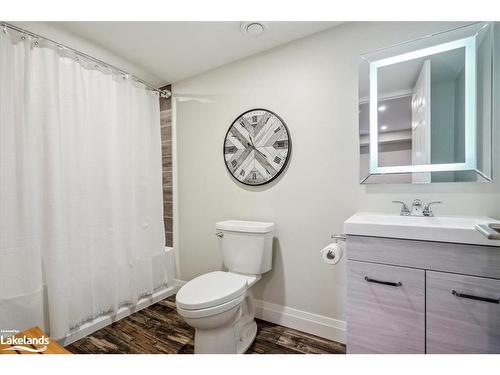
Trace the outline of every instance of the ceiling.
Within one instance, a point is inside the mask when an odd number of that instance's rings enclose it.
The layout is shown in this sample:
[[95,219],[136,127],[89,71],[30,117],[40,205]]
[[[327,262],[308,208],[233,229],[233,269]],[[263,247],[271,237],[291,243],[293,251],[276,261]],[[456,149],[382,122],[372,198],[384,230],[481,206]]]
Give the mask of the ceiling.
[[241,22],[229,22],[51,22],[50,25],[88,41],[101,47],[151,73],[157,80],[151,84],[159,86],[181,80],[248,56],[265,51],[282,44],[336,26],[342,22],[266,22],[267,30],[261,35],[256,37],[243,34],[240,29]]

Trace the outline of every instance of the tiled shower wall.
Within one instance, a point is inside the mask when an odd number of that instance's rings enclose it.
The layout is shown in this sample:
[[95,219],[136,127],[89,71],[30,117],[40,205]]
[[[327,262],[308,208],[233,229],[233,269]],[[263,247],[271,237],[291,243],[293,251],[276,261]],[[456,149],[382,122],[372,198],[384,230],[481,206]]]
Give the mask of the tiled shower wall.
[[[171,98],[160,98],[160,113],[161,129],[162,151],[162,163],[163,185],[164,224],[165,228],[166,246],[173,246],[173,216],[172,165],[172,119]],[[166,86],[161,89],[166,89],[170,90],[171,86]]]

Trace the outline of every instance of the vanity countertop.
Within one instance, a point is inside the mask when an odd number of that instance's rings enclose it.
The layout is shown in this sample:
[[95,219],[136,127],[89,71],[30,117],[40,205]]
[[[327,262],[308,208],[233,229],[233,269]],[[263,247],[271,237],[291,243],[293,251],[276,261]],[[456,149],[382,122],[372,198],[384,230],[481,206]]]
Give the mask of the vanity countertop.
[[355,214],[344,222],[344,233],[348,235],[354,235],[380,237],[416,240],[456,243],[495,246],[500,246],[500,240],[490,240],[481,234],[475,227],[476,224],[493,223],[500,223],[500,221],[487,217],[459,216],[422,217],[404,216],[393,214],[383,214],[375,213],[361,212]]

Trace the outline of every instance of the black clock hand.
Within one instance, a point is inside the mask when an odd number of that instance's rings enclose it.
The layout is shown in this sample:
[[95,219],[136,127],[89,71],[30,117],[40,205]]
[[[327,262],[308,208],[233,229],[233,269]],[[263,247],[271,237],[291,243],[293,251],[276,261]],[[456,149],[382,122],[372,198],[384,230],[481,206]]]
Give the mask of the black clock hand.
[[249,134],[249,138],[252,144],[251,143],[251,147],[265,158],[267,159],[267,156],[257,149],[254,144],[252,138],[251,134]]
[[249,133],[249,138],[251,143],[248,143],[247,141],[247,145],[251,147],[252,149],[256,150],[256,148],[253,142],[252,137]]
[[257,152],[261,155],[266,159],[267,159],[267,156],[257,149],[254,145],[247,142],[247,146],[251,147],[253,150]]
[[254,150],[258,152],[260,154],[265,158],[267,159],[267,156],[260,151],[254,147]]
[[254,142],[253,142],[251,134],[249,134],[249,136],[251,143],[253,147],[254,149],[255,147]]

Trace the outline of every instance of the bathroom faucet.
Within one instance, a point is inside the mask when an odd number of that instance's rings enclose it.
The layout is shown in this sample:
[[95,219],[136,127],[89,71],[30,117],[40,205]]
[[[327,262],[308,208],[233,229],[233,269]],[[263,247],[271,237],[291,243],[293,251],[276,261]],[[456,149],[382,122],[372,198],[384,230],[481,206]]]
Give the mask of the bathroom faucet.
[[400,215],[403,216],[432,217],[434,216],[431,206],[434,204],[439,204],[443,201],[434,201],[424,204],[422,200],[416,198],[412,203],[411,211],[408,207],[405,202],[396,200],[392,202],[401,204],[401,208]]

